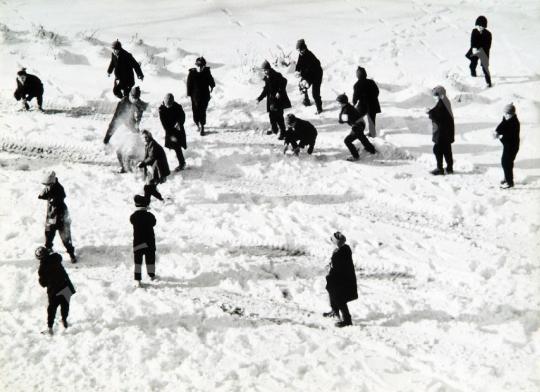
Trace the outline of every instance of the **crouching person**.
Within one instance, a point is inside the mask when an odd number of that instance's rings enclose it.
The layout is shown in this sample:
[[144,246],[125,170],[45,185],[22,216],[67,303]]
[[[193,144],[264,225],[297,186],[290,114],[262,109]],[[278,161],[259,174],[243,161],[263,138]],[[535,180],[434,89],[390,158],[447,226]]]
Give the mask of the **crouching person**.
[[350,161],[357,161],[359,158],[359,154],[357,149],[353,143],[356,139],[359,139],[365,150],[372,154],[376,153],[375,147],[373,146],[364,133],[366,125],[361,115],[356,108],[349,103],[347,95],[342,94],[337,97],[338,102],[341,106],[341,111],[339,115],[338,122],[341,124],[346,123],[351,126],[351,133],[343,140],[349,150],[352,156],[346,159]]
[[136,211],[130,216],[130,221],[133,226],[133,243],[134,265],[134,278],[138,285],[141,286],[143,256],[145,258],[147,273],[151,280],[155,280],[155,253],[156,249],[155,242],[154,227],[157,223],[154,215],[148,211],[148,201],[146,197],[139,195],[135,195],[134,200]]
[[337,232],[332,235],[331,240],[336,247],[331,257],[331,261],[329,265],[329,271],[326,277],[327,284],[326,288],[329,294],[331,311],[323,314],[324,317],[335,317],[342,319],[335,324],[339,328],[352,325],[352,320],[348,308],[347,303],[358,298],[355,270],[352,258],[352,252],[349,246],[345,244],[346,238],[342,233]]
[[17,88],[14,94],[14,98],[18,101],[22,100],[24,110],[29,110],[30,108],[28,102],[35,98],[36,98],[39,110],[43,111],[42,107],[44,90],[43,85],[41,81],[37,76],[27,73],[25,68],[23,68],[17,72]]
[[163,198],[157,189],[157,185],[166,181],[167,176],[170,174],[170,170],[164,149],[153,138],[152,134],[147,130],[143,130],[142,135],[145,142],[145,157],[138,165],[139,168],[144,168],[145,174],[145,178],[144,195],[149,205],[151,196],[155,196],[158,200],[163,201]]
[[69,314],[70,298],[76,291],[71,281],[62,264],[62,257],[57,253],[53,253],[45,247],[41,246],[35,250],[35,256],[40,262],[38,272],[40,285],[47,288],[48,299],[47,318],[47,323],[48,329],[42,332],[53,335],[53,327],[57,309],[60,305],[61,311],[62,323],[64,328],[68,328],[68,324],[67,319]]
[[299,154],[301,148],[308,146],[307,153],[311,155],[314,149],[317,136],[317,129],[309,122],[296,117],[294,114],[288,114],[286,119],[288,127],[285,136],[285,145],[284,154],[287,150],[290,144],[295,155]]

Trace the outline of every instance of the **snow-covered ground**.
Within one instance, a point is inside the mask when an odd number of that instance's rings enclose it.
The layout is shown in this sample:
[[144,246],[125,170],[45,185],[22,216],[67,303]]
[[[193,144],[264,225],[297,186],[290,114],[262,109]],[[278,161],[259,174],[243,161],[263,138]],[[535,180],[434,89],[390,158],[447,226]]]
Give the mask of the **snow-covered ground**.
[[[0,390],[5,391],[471,391],[538,391],[540,387],[540,155],[540,102],[539,3],[535,1],[355,1],[213,0],[155,1],[1,1],[0,8],[0,279]],[[111,42],[118,37],[143,65],[142,99],[152,104],[141,125],[164,140],[156,109],[165,93],[173,92],[188,114],[188,170],[173,176],[159,189],[173,201],[151,205],[157,218],[158,280],[139,290],[132,286],[131,225],[132,197],[143,188],[139,176],[115,174],[115,154],[101,144],[116,101],[106,74]],[[33,250],[43,242],[45,203],[37,198],[45,170],[55,170],[66,191],[80,264],[65,264],[78,292],[72,299],[71,327],[49,338],[38,333],[45,328],[46,293],[38,284]],[[288,78],[294,114],[315,123],[320,133],[314,155],[284,156],[276,137],[264,135],[268,122],[264,103],[254,103],[263,85],[256,67],[266,58],[279,63],[277,69]],[[378,119],[377,155],[351,164],[343,141],[348,127],[337,124],[336,94],[351,91],[357,65],[363,65],[381,88],[382,113]],[[338,229],[346,235],[353,250],[361,298],[350,305],[354,326],[338,330],[320,314],[328,309],[324,277],[331,252],[330,234]],[[433,104],[429,89],[439,83],[447,88],[456,119],[455,176],[432,177],[431,129],[424,110]],[[187,70],[201,53],[208,59],[218,84],[209,107],[210,134],[201,139],[191,122],[191,107],[184,93]],[[325,112],[315,117],[314,107],[302,108],[294,77],[295,41],[302,37],[323,63],[325,75],[322,90]],[[491,136],[508,102],[515,102],[521,124],[521,147],[515,167],[516,187],[509,191],[499,190],[501,144]],[[470,78],[465,54],[475,17],[486,14],[494,39],[491,62],[494,87],[486,90],[483,78]],[[22,65],[44,81],[46,113],[19,113],[13,97],[15,73]],[[66,256],[58,237],[55,248]]]

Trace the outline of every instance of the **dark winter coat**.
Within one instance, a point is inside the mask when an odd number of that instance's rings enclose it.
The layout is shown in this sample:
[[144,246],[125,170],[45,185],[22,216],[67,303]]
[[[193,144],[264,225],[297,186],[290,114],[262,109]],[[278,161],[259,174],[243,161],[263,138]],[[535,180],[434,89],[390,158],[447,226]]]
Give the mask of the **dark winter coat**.
[[293,139],[296,141],[300,141],[300,145],[303,146],[310,144],[316,140],[318,134],[316,129],[310,122],[301,119],[297,117],[294,127],[291,127],[289,131],[286,136],[288,140]]
[[108,128],[104,139],[104,143],[107,144],[112,136],[120,125],[124,125],[129,129],[133,131],[137,131],[144,111],[147,109],[148,104],[139,99],[135,102],[130,101],[129,97],[123,97],[118,103]]
[[455,130],[454,125],[454,120],[452,115],[446,107],[443,101],[439,99],[435,107],[428,111],[428,115],[432,122],[433,132],[432,137],[432,141],[436,144],[440,144],[453,143]]
[[490,32],[485,28],[482,33],[475,28],[471,33],[471,47],[466,54],[467,59],[472,57],[472,48],[483,49],[487,56],[489,57],[490,49],[492,41],[492,36]]
[[155,242],[154,227],[156,224],[155,216],[145,208],[141,207],[136,210],[130,217],[130,221],[133,226],[133,246],[134,250],[138,250],[148,248],[155,250],[156,248]]
[[71,281],[62,264],[62,257],[56,253],[52,253],[40,261],[38,272],[40,285],[47,288],[48,297],[53,297],[68,286],[72,293],[75,293],[76,291]]
[[16,79],[17,87],[16,91],[14,92],[14,96],[17,100],[25,97],[29,95],[30,96],[35,97],[42,96],[44,91],[43,85],[41,81],[37,76],[30,74],[26,74],[26,79],[23,85],[18,78]]
[[131,54],[123,49],[120,49],[118,56],[113,53],[112,52],[110,64],[107,71],[110,74],[114,71],[115,78],[123,83],[127,85],[134,85],[135,81],[133,72],[134,70],[139,78],[143,78],[144,76],[141,69],[139,64],[134,58]]
[[520,135],[520,123],[516,115],[514,115],[507,121],[503,116],[502,122],[497,126],[496,131],[497,134],[503,136],[500,140],[503,145],[510,148],[517,149],[519,148],[520,140],[519,133]]
[[59,229],[63,228],[65,219],[67,215],[67,207],[64,201],[66,195],[63,186],[59,183],[57,178],[56,182],[45,187],[38,197],[40,199],[47,200],[47,209],[46,223],[45,225],[47,231],[54,228]]
[[349,246],[345,244],[334,251],[331,258],[330,269],[326,278],[327,282],[326,289],[337,302],[345,303],[354,300],[358,298],[356,275],[352,258],[352,252]]
[[359,125],[364,122],[363,121],[362,117],[358,110],[349,103],[347,103],[344,107],[343,106],[339,115],[339,119],[341,120],[343,115],[347,115],[347,124],[354,127]]
[[[184,127],[185,119],[185,113],[181,105],[176,102],[169,108],[163,104],[159,107],[159,114],[160,120],[165,131],[165,148],[174,149],[180,147],[187,148],[186,136]],[[171,138],[176,138],[176,142]]]
[[367,79],[367,75],[363,75],[355,84],[353,90],[352,104],[355,105],[362,116],[371,113],[380,113],[381,110],[378,98],[379,94],[379,90],[375,82],[371,79]]
[[142,162],[144,166],[151,166],[153,170],[153,175],[152,180],[157,184],[165,181],[166,177],[170,174],[170,171],[166,155],[164,149],[153,139],[146,144],[145,150],[145,156]]
[[[286,88],[287,84],[287,79],[285,78],[278,72],[273,69],[270,69],[269,75],[264,77],[265,85],[262,92],[258,98],[259,101],[267,97],[267,111],[279,111],[291,107],[291,103],[287,94]],[[278,99],[275,94],[280,94]]]
[[322,80],[323,72],[320,62],[314,54],[310,50],[306,49],[304,54],[299,54],[295,70],[300,73],[301,78],[305,80],[310,84],[312,84],[315,82],[320,82]]
[[215,86],[215,82],[209,67],[204,67],[202,71],[198,73],[197,69],[193,68],[189,70],[187,81],[187,95],[191,97],[192,100],[198,103],[201,102],[207,103],[210,99],[210,89],[213,89]]

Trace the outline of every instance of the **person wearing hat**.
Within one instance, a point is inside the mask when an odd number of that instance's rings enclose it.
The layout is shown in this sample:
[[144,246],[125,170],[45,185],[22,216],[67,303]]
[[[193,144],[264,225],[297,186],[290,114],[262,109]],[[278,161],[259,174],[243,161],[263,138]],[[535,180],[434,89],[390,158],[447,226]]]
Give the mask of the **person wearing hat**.
[[133,227],[133,244],[134,266],[134,278],[138,285],[141,286],[142,270],[143,257],[145,260],[147,273],[151,280],[155,280],[155,255],[156,249],[154,227],[156,224],[156,219],[154,215],[148,211],[148,199],[140,195],[134,195],[134,201],[136,210],[130,217],[130,221]]
[[64,328],[68,328],[68,324],[67,319],[69,314],[70,300],[71,296],[76,293],[76,291],[69,277],[62,264],[62,257],[57,253],[53,253],[47,247],[40,246],[35,251],[35,257],[40,263],[38,270],[39,282],[40,285],[47,288],[48,301],[47,314],[47,330],[42,333],[53,335],[53,327],[57,309],[60,305],[61,311],[62,323]]
[[261,67],[264,73],[264,81],[265,85],[261,93],[257,99],[258,104],[265,98],[267,99],[267,109],[271,126],[271,131],[268,131],[267,134],[277,134],[279,128],[279,141],[284,139],[285,130],[284,109],[291,108],[291,103],[287,94],[286,88],[287,84],[287,79],[280,73],[274,70],[271,66],[269,62],[265,60]]
[[285,136],[285,145],[284,154],[287,150],[290,143],[295,155],[299,155],[300,149],[308,146],[307,154],[311,155],[314,149],[317,136],[317,130],[310,122],[301,119],[292,114],[287,114],[286,120],[288,127]]
[[299,53],[295,70],[300,77],[301,78],[299,86],[301,90],[305,90],[305,94],[304,103],[308,105],[310,104],[309,99],[307,96],[307,89],[303,84],[304,80],[307,84],[307,85],[312,87],[312,95],[316,105],[316,114],[320,114],[322,111],[322,101],[320,93],[321,83],[322,85],[323,71],[320,62],[314,54],[308,49],[304,39],[299,39],[296,44],[296,48]]
[[484,16],[480,16],[476,19],[475,26],[471,33],[470,48],[465,55],[470,61],[470,66],[471,76],[476,77],[476,70],[479,59],[480,61],[488,88],[492,86],[489,68],[489,59],[492,40],[492,35],[487,29],[487,18]]
[[340,232],[335,232],[331,237],[331,241],[335,247],[331,257],[331,260],[328,266],[328,273],[326,277],[326,289],[329,295],[331,311],[323,313],[323,317],[334,317],[342,319],[334,325],[338,327],[352,326],[352,321],[347,304],[349,302],[358,299],[357,284],[354,264],[350,247],[346,243],[346,237]]
[[443,168],[443,156],[446,163],[446,174],[453,174],[453,157],[451,145],[454,141],[455,128],[453,114],[450,102],[446,95],[446,90],[441,86],[437,86],[432,89],[432,94],[437,103],[433,108],[427,110],[427,113],[432,122],[432,140],[434,144],[433,150],[436,160],[437,168],[430,172],[434,175],[444,175],[445,171]]
[[17,87],[14,93],[14,98],[18,101],[22,101],[23,107],[25,111],[30,109],[28,102],[35,98],[36,98],[39,110],[43,111],[42,107],[44,90],[43,85],[41,81],[37,76],[30,74],[26,73],[26,68],[22,68],[21,70],[17,72],[17,76],[16,81]]
[[167,176],[170,174],[170,171],[165,152],[162,146],[159,145],[148,130],[144,130],[141,132],[145,145],[145,155],[143,160],[138,165],[139,168],[143,168],[145,173],[145,179],[144,194],[148,205],[152,196],[163,202],[163,198],[157,189],[157,185],[166,181]]
[[[138,133],[141,120],[144,112],[149,104],[140,99],[140,89],[137,85],[129,92],[129,97],[125,97],[120,100],[117,105],[114,113],[103,140],[104,144],[108,144],[111,138],[119,127],[123,126],[134,134]],[[122,144],[118,146],[116,153],[121,167],[119,173],[125,173],[131,168],[131,164],[137,155],[136,148],[137,143],[133,139],[124,137],[122,140]]]
[[206,61],[204,57],[198,57],[195,62],[196,67],[189,69],[187,81],[187,96],[191,97],[192,107],[193,119],[199,130],[201,136],[205,136],[206,113],[211,94],[215,86],[215,82],[210,70],[210,67],[206,66]]
[[365,150],[372,154],[376,153],[375,147],[373,146],[364,133],[366,127],[363,118],[356,108],[351,105],[346,94],[341,94],[336,99],[341,106],[341,110],[337,121],[341,124],[346,123],[351,126],[351,131],[344,141],[352,156],[346,159],[350,161],[355,161],[359,159],[359,155],[358,150],[353,143],[357,138],[361,142]]
[[515,159],[519,150],[520,140],[520,123],[517,117],[515,107],[512,103],[505,106],[503,119],[497,127],[495,131],[495,137],[499,139],[503,145],[503,151],[501,159],[501,165],[503,169],[505,178],[501,183],[501,188],[504,189],[512,188],[514,186],[513,169]]
[[45,248],[52,249],[53,245],[53,241],[57,231],[58,231],[61,239],[71,259],[71,263],[76,263],[77,259],[75,255],[75,250],[72,244],[71,233],[71,221],[67,207],[64,201],[66,195],[63,187],[59,182],[54,170],[45,174],[42,183],[45,187],[38,196],[39,199],[47,200],[47,210],[45,228]]
[[159,108],[159,117],[165,132],[165,147],[174,151],[175,151],[179,164],[175,171],[179,171],[184,169],[186,164],[183,154],[182,148],[186,149],[187,147],[186,136],[184,127],[185,119],[185,114],[182,107],[179,103],[175,102],[173,94],[167,93],[162,104]]
[[137,74],[138,79],[142,80],[145,79],[139,64],[130,53],[123,49],[121,43],[117,40],[112,43],[112,51],[111,60],[107,72],[109,77],[114,70],[115,79],[113,89],[113,94],[119,98],[127,97],[130,91],[135,84],[135,81],[133,71]]
[[366,70],[362,67],[358,66],[356,73],[357,79],[358,79],[353,88],[353,92],[352,103],[363,117],[367,115],[367,119],[369,132],[369,136],[376,137],[376,131],[375,122],[376,114],[381,112],[381,110],[378,98],[379,94],[379,90],[376,83],[372,79],[368,79]]

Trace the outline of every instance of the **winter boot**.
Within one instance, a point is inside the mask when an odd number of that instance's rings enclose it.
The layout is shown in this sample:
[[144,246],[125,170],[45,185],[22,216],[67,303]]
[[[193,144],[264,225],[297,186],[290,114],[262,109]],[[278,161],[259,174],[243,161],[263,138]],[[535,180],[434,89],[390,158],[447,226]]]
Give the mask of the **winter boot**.
[[444,170],[442,168],[438,168],[433,170],[430,172],[432,175],[444,175]]
[[278,138],[278,140],[284,140],[285,138],[285,136],[283,132],[280,132]]
[[514,186],[513,184],[509,184],[505,182],[505,183],[500,186],[500,189],[508,189],[513,187]]
[[206,134],[204,129],[204,125],[201,124],[200,129],[200,136],[205,136]]
[[70,259],[72,263],[77,263],[77,261],[78,261],[76,256],[74,250],[70,252],[69,253]]
[[311,102],[307,93],[306,91],[304,94],[303,102],[302,102],[304,106],[311,106]]
[[324,312],[323,315],[322,313],[323,317],[332,318],[339,318],[339,314],[332,310],[328,312]]
[[349,320],[346,320],[340,321],[336,323],[335,324],[336,327],[341,328],[348,326],[352,326],[352,322],[349,318]]
[[45,330],[40,333],[45,335],[47,334],[51,336],[53,336],[54,335],[53,328],[51,327],[46,330]]
[[453,170],[453,168],[451,167],[447,167],[445,171],[445,173],[450,175],[454,173]]
[[349,157],[345,160],[352,162],[358,161],[359,159],[359,157],[356,157],[353,156]]
[[68,323],[66,319],[62,319],[62,323],[64,328],[67,329],[69,327]]
[[26,100],[23,100],[23,106],[24,110],[28,111],[30,108],[30,107]]

